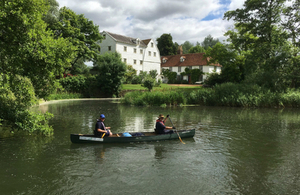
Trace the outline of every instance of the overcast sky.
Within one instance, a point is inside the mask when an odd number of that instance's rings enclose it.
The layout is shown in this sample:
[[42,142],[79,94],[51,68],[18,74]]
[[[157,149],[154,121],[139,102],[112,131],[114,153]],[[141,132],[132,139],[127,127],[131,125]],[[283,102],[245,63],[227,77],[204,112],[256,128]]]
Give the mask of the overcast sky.
[[65,6],[79,14],[84,14],[86,18],[93,21],[99,28],[100,33],[103,30],[118,34],[135,38],[146,39],[151,38],[155,40],[163,34],[170,33],[173,38],[173,42],[180,44],[190,40],[194,45],[197,41],[201,43],[206,36],[210,35],[221,40],[225,39],[224,34],[233,24],[231,21],[223,20],[223,16],[226,11],[234,10],[243,6],[244,0],[57,0],[61,8]]

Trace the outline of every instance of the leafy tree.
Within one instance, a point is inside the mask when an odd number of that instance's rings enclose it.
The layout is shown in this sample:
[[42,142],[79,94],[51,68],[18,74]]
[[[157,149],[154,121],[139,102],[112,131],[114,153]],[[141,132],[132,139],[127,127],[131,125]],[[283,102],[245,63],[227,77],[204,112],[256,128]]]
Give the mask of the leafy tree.
[[131,84],[134,77],[136,76],[137,72],[132,66],[133,65],[128,65],[126,71],[124,78],[125,82],[125,83],[130,84]]
[[48,126],[47,120],[51,115],[46,113],[45,115],[33,113],[28,110],[30,105],[35,102],[35,96],[41,98],[45,97],[55,89],[56,80],[55,75],[61,74],[64,69],[69,66],[73,52],[76,48],[71,45],[68,41],[62,38],[54,39],[52,32],[46,30],[46,25],[42,19],[48,9],[44,1],[34,0],[6,0],[1,2],[0,11],[0,57],[0,73],[0,94],[2,103],[0,117],[13,126],[31,132],[35,130],[39,130],[45,134],[49,135],[53,132],[52,128]]
[[200,76],[204,74],[203,71],[202,71],[199,69],[192,69],[191,71],[190,69],[191,75],[191,82],[194,83],[198,81],[199,81]]
[[281,73],[285,72],[285,68],[289,62],[291,51],[289,48],[288,38],[287,33],[283,31],[283,29],[279,27],[282,20],[282,12],[283,14],[285,0],[264,0],[262,1],[246,0],[244,4],[244,8],[233,11],[226,12],[223,18],[235,20],[235,28],[237,31],[238,37],[250,37],[250,39],[243,39],[237,40],[233,44],[243,45],[246,50],[245,61],[245,71],[247,78],[251,78],[252,82],[255,77],[255,82],[260,85],[275,90],[280,90],[286,87],[284,83],[283,74]]
[[[228,82],[237,83],[243,81],[245,77],[244,73],[245,71],[245,58],[243,54],[232,48],[233,46],[232,44],[227,46],[220,43],[217,43],[213,48],[209,48],[206,52],[205,56],[210,57],[209,63],[213,64],[218,63],[222,65],[222,71],[220,75],[218,74],[214,75],[214,77],[220,77],[220,79],[214,79],[215,81],[222,82]],[[214,84],[210,83],[210,85],[214,85],[215,83]]]
[[51,29],[55,28],[55,24],[56,25],[58,21],[59,11],[59,3],[55,0],[46,0],[45,2],[48,6],[48,10],[47,15],[46,13],[43,17],[43,19],[47,24],[47,29]]
[[157,70],[151,70],[150,69],[149,74],[152,78],[156,79],[158,75]]
[[205,51],[205,49],[199,45],[197,45],[195,46],[190,48],[188,52],[191,53],[204,53]]
[[156,82],[155,78],[153,78],[149,75],[147,75],[142,82],[142,86],[146,88],[150,91],[152,90],[156,83]]
[[176,82],[177,78],[177,74],[176,72],[172,72],[168,69],[162,69],[162,75],[168,79],[168,83],[169,83],[171,84]]
[[99,32],[98,26],[93,24],[93,21],[89,20],[82,14],[78,15],[73,11],[65,7],[64,7],[59,10],[58,20],[55,24],[49,24],[48,22],[48,27],[52,30],[57,38],[62,37],[68,39],[73,45],[77,47],[75,54],[75,56],[72,61],[71,66],[68,70],[72,72],[76,70],[76,63],[81,60],[84,62],[88,61],[92,61],[98,57],[99,53],[100,46],[96,43],[102,40],[102,38]]
[[187,41],[186,41],[182,44],[183,54],[185,54],[189,53],[189,50],[194,46],[191,42]]
[[213,48],[212,47],[219,42],[219,39],[215,39],[210,35],[208,35],[201,44],[201,45],[206,51],[209,47]]
[[94,69],[97,73],[97,80],[99,81],[100,85],[100,89],[103,93],[108,95],[111,96],[115,95],[118,96],[121,89],[121,81],[126,72],[126,64],[122,61],[121,56],[119,53],[115,52],[113,53],[105,53],[104,55],[98,56],[96,61],[94,63]]
[[161,35],[158,39],[157,37],[157,46],[160,52],[161,57],[162,56],[175,55],[177,51],[177,47],[174,44],[172,40],[172,38],[171,34],[165,34]]

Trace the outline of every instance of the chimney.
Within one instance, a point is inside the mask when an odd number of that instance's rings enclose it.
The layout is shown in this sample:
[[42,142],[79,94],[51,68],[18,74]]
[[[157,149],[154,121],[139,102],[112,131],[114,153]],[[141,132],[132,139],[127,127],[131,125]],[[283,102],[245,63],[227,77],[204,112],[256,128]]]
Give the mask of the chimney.
[[183,50],[181,44],[178,48],[177,54],[178,54],[182,55],[183,54]]

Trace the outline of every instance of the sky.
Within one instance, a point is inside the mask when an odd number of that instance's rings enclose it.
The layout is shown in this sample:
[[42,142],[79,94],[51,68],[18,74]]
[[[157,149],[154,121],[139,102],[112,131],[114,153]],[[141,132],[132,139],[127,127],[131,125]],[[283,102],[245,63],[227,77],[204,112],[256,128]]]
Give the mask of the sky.
[[78,14],[83,14],[87,19],[92,20],[95,24],[99,26],[99,32],[106,31],[134,38],[147,39],[152,38],[154,41],[164,33],[170,34],[173,38],[173,42],[177,42],[179,45],[187,41],[194,44],[203,42],[204,38],[210,35],[214,38],[217,38],[221,41],[225,40],[224,33],[234,25],[232,21],[223,20],[223,16],[226,11],[234,10],[243,7],[244,0],[57,0],[60,7],[66,6]]

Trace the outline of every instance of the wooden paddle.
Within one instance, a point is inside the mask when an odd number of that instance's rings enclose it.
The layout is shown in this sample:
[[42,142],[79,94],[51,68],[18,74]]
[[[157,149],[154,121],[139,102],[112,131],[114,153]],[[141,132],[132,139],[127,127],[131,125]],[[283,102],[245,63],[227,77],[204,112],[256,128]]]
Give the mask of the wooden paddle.
[[170,117],[169,118],[170,122],[171,120],[172,125],[175,129],[175,133],[176,132],[178,136],[180,141],[184,144],[185,144],[182,140],[174,125],[173,124],[173,123]]

